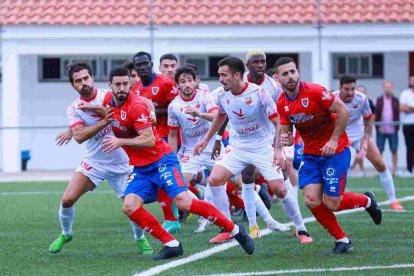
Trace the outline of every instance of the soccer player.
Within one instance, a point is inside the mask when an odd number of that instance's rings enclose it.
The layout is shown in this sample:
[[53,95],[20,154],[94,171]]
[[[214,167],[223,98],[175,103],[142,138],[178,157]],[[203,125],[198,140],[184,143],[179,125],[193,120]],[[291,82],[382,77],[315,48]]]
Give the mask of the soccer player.
[[130,61],[127,61],[123,66],[129,71],[130,75],[131,83],[131,87],[134,87],[135,83],[137,83],[140,79],[136,70],[135,67],[134,63]]
[[[200,154],[206,148],[210,140],[228,117],[231,126],[230,137],[230,144],[226,148],[224,153],[219,157],[214,166],[209,179],[215,206],[230,219],[228,198],[224,184],[232,177],[239,174],[250,165],[254,166],[268,181],[270,187],[281,200],[288,216],[293,219],[299,212],[295,196],[284,185],[282,173],[278,172],[273,162],[277,162],[283,169],[285,165],[278,139],[275,143],[275,149],[272,148],[272,143],[269,139],[269,135],[272,135],[268,122],[270,119],[274,126],[277,126],[277,115],[275,103],[266,90],[254,84],[242,81],[245,69],[243,61],[236,57],[231,56],[218,61],[220,81],[223,86],[222,90],[218,93],[217,100],[220,110],[214,118],[211,126],[204,139],[195,145],[194,154]],[[248,201],[255,203],[254,181],[254,175],[250,187],[243,186],[254,193]],[[244,200],[246,208],[246,200]]]
[[126,151],[134,168],[126,190],[123,211],[128,217],[164,244],[163,248],[155,259],[166,259],[183,255],[183,250],[181,244],[165,230],[153,215],[144,209],[144,203],[150,203],[157,199],[158,190],[162,188],[174,201],[178,208],[184,212],[193,213],[208,219],[212,222],[232,233],[247,253],[252,254],[254,250],[254,243],[247,233],[243,226],[235,224],[229,220],[212,205],[206,202],[195,199],[191,199],[184,182],[177,158],[171,147],[162,139],[158,135],[156,129],[150,124],[150,112],[146,105],[134,93],[130,93],[129,72],[125,68],[117,67],[110,72],[109,84],[112,89],[112,93],[107,93],[104,100],[104,106],[112,107],[114,111],[112,126],[115,136],[106,139],[102,144],[106,152],[111,152],[121,147]]
[[337,254],[346,253],[353,250],[351,242],[340,226],[333,212],[360,207],[365,207],[375,224],[380,224],[382,219],[382,212],[377,203],[373,193],[367,192],[363,195],[350,192],[344,192],[350,161],[349,141],[345,131],[346,126],[349,116],[349,112],[341,100],[321,86],[311,83],[299,82],[299,74],[295,61],[287,56],[276,60],[275,67],[278,79],[285,91],[279,98],[277,102],[277,109],[280,116],[281,130],[281,143],[287,147],[293,144],[292,128],[293,124],[304,141],[304,153],[299,172],[299,187],[303,190],[305,203],[317,220],[336,240],[334,248],[326,254]]
[[[157,74],[153,72],[153,63],[151,57],[151,55],[145,52],[138,52],[133,58],[135,68],[141,80],[132,88],[133,92],[152,101],[155,108],[155,112],[157,121],[156,127],[159,135],[163,140],[168,141],[168,127],[167,122],[168,106],[171,101],[176,97],[178,92],[174,81],[168,77],[161,74]],[[165,192],[161,189],[158,196],[158,201],[162,209],[164,216],[164,220],[163,227],[171,233],[178,232],[181,227],[178,218],[178,211],[174,212],[172,201]]]
[[177,58],[176,56],[170,53],[166,54],[165,54],[160,57],[160,61],[159,70],[162,74],[163,75],[173,80],[174,78],[175,73],[178,67]]
[[[193,181],[203,166],[208,170],[213,169],[214,162],[210,157],[214,140],[210,140],[207,150],[200,156],[194,156],[193,149],[196,143],[202,139],[210,126],[214,114],[218,112],[218,108],[210,94],[197,89],[196,88],[198,84],[195,71],[189,67],[181,67],[176,70],[175,80],[179,89],[179,95],[170,104],[168,110],[168,119],[169,131],[168,142],[175,152],[177,152],[179,130],[182,134],[182,144],[179,155],[181,168],[184,176],[185,183],[189,183]],[[202,219],[196,232],[201,232],[207,229],[208,224],[208,220]],[[206,189],[207,201],[211,203],[211,191],[208,183]]]
[[[94,81],[91,67],[86,63],[79,62],[70,65],[68,72],[69,79],[73,88],[79,93],[80,97],[70,104],[67,110],[67,114],[70,121],[70,133],[68,141],[70,141],[72,135],[79,144],[87,141],[85,155],[80,165],[76,170],[69,183],[63,195],[59,212],[59,217],[62,233],[49,247],[50,253],[57,253],[61,251],[64,245],[72,240],[72,228],[75,211],[75,204],[80,197],[87,192],[93,190],[101,184],[104,180],[108,180],[116,193],[118,198],[123,198],[127,183],[128,175],[130,171],[128,155],[121,149],[114,150],[110,153],[104,153],[103,149],[101,145],[105,138],[113,134],[110,124],[113,121],[111,117],[113,113],[106,114],[104,118],[97,116],[89,106],[94,105],[102,106],[105,94],[108,90],[94,88]],[[145,255],[152,254],[153,251],[144,235],[144,231],[137,225],[131,221],[135,239],[138,245],[139,252]]]
[[383,159],[377,146],[371,137],[372,127],[373,122],[372,113],[369,104],[368,98],[362,93],[358,91],[355,91],[356,83],[356,78],[350,75],[345,75],[340,78],[340,85],[339,90],[332,92],[341,100],[342,100],[349,111],[349,119],[346,128],[346,132],[353,148],[357,151],[356,159],[362,160],[366,157],[373,165],[379,174],[380,180],[389,199],[391,209],[396,210],[403,210],[402,205],[396,200],[395,189],[393,178]]

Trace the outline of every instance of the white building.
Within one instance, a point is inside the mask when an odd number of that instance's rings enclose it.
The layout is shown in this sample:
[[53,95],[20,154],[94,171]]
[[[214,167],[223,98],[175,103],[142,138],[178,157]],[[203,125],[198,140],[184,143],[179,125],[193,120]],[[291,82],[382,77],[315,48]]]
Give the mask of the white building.
[[[7,172],[20,171],[20,150],[30,149],[32,158],[29,163],[29,169],[71,169],[77,166],[85,149],[74,142],[60,148],[54,143],[55,135],[68,125],[65,108],[77,95],[68,82],[65,73],[65,67],[72,59],[89,59],[95,70],[95,86],[104,88],[111,67],[131,58],[138,51],[153,52],[154,68],[158,67],[159,57],[165,53],[175,53],[181,62],[190,62],[198,65],[202,78],[213,87],[217,85],[217,62],[220,58],[231,54],[243,58],[247,50],[259,48],[268,53],[268,67],[272,66],[276,58],[288,54],[297,59],[302,79],[318,83],[332,89],[338,88],[338,75],[345,73],[354,73],[367,88],[370,98],[374,98],[382,93],[382,80],[388,79],[393,81],[397,96],[406,87],[409,75],[414,75],[414,2],[409,0],[393,0],[361,1],[357,0],[331,1],[321,1],[321,18],[322,28],[317,28],[317,1],[284,1],[280,0],[236,1],[169,1],[153,0],[154,22],[153,43],[150,38],[148,1],[137,1],[136,6],[130,1],[96,1],[90,0],[73,3],[68,1],[20,1],[4,0],[0,8],[2,29],[2,40],[1,127],[2,140],[0,166]],[[405,167],[405,142],[400,138],[399,166]],[[19,128],[15,127],[56,127],[63,128]]]

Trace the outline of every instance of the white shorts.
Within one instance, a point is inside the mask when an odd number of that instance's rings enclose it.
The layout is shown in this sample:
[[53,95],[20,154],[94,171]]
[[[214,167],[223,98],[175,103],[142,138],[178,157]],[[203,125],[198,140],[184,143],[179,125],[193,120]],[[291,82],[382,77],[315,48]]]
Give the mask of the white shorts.
[[229,170],[234,175],[238,175],[250,164],[256,167],[266,180],[270,180],[281,179],[283,180],[283,176],[282,171],[278,172],[276,167],[273,163],[274,150],[271,146],[264,148],[259,149],[254,152],[249,152],[238,149],[228,145],[225,150],[223,154],[218,158],[215,164],[222,166]]
[[292,159],[294,158],[294,145],[290,146],[287,146],[282,148],[283,152],[285,156],[285,158]]
[[123,163],[114,164],[100,163],[84,159],[79,166],[75,171],[81,173],[90,179],[97,188],[106,179],[110,184],[119,198],[123,197],[126,189],[127,185],[128,178],[131,171],[129,164],[127,162]]
[[354,148],[358,153],[360,150],[361,144],[361,140],[357,140],[353,142],[351,142],[351,147]]
[[199,155],[198,156],[194,156],[193,151],[186,151],[180,155],[179,158],[182,173],[192,174],[196,175],[202,168],[203,167],[211,171],[215,163],[215,160],[211,160],[211,153],[209,152],[203,152]]

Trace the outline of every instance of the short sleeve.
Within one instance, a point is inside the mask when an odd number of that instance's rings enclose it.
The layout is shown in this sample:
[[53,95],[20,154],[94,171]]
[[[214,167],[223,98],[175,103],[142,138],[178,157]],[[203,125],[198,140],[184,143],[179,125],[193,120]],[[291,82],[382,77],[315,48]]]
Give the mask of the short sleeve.
[[168,108],[168,125],[170,129],[178,129],[180,127],[178,118],[177,117],[174,111],[174,105],[172,104],[170,104]]
[[112,100],[112,92],[110,91],[106,93],[104,97],[103,104],[104,107],[112,106],[111,102]]
[[280,124],[285,125],[289,125],[291,124],[283,108],[283,103],[279,98],[277,102],[276,101],[277,109],[280,119]]
[[261,107],[263,111],[264,111],[266,115],[270,120],[277,117],[278,115],[276,108],[275,102],[274,101],[269,94],[265,89],[261,88],[258,93],[259,98]]
[[209,93],[203,92],[203,105],[204,105],[207,112],[209,113],[215,110],[219,110],[219,108],[213,98]]
[[372,116],[372,112],[371,110],[369,101],[367,97],[364,97],[363,101],[362,110],[362,114],[364,118],[370,118]]
[[134,123],[134,127],[137,132],[145,128],[153,126],[152,125],[150,118],[150,111],[148,107],[143,102],[139,102],[135,104],[134,104],[131,109],[131,117]]
[[322,109],[326,110],[330,110],[329,109],[334,101],[336,96],[325,88],[319,85],[312,88],[312,93],[311,94],[313,98],[312,100],[315,100],[320,105]]
[[167,102],[171,102],[178,94],[178,89],[175,84],[172,80],[169,80],[164,83],[164,90],[166,94],[166,98]]
[[67,116],[69,120],[70,124],[70,128],[72,128],[76,126],[77,125],[84,125],[84,122],[77,112],[77,107],[75,102],[71,104],[70,104],[67,109]]

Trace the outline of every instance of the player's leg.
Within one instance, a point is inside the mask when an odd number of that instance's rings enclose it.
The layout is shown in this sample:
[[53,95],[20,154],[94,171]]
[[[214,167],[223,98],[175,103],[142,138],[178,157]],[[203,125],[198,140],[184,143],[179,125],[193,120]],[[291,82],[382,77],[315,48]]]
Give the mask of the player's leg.
[[381,183],[386,193],[391,204],[395,209],[399,210],[403,210],[403,208],[396,199],[395,192],[395,188],[393,178],[382,157],[378,148],[375,144],[371,138],[370,138],[368,142],[367,154],[366,155],[367,159],[371,162],[377,171],[378,171]]
[[260,229],[257,224],[256,215],[256,193],[254,189],[255,183],[254,179],[255,169],[254,165],[248,165],[242,172],[241,177],[242,175],[242,196],[244,203],[245,209],[249,224],[249,233],[250,237],[255,238],[261,238]]
[[292,186],[291,186],[289,182],[290,187],[289,188],[285,185],[283,173],[276,168],[269,160],[273,160],[273,153],[274,151],[272,147],[270,147],[265,149],[261,152],[254,158],[253,163],[259,171],[268,182],[270,188],[274,194],[278,197],[282,204],[285,212],[288,217],[293,221],[299,233],[301,243],[311,243],[312,241],[303,222],[302,216],[299,207],[297,197]]
[[86,176],[81,172],[82,164],[74,174],[71,179],[63,195],[61,203],[59,210],[59,219],[61,227],[62,232],[55,241],[51,244],[49,248],[49,252],[53,253],[57,253],[61,251],[64,245],[72,240],[72,227],[74,218],[75,210],[75,204],[80,197],[86,192],[94,189],[95,187],[94,183]]
[[392,155],[392,172],[393,176],[396,175],[398,168],[398,153],[397,155],[398,147],[398,132],[394,133],[389,135],[389,145]]
[[[116,193],[118,198],[124,199],[125,192],[127,187],[130,173],[130,167],[128,163],[121,163],[119,164],[112,164],[109,166],[105,166],[104,168],[106,172],[108,181]],[[153,254],[153,249],[144,235],[144,230],[137,224],[133,221],[129,220],[131,227],[132,227],[134,239],[137,245],[139,254],[148,255]]]
[[155,173],[158,178],[158,166],[153,165],[153,167],[143,171],[136,167],[131,176],[129,184],[125,192],[125,196],[123,204],[123,212],[134,222],[153,236],[162,242],[164,246],[157,256],[153,257],[157,260],[177,257],[183,254],[183,249],[180,243],[171,235],[166,231],[155,217],[143,207],[144,202],[148,203],[156,201],[157,196],[158,186],[151,184],[151,178]]
[[170,153],[157,163],[165,165],[165,169],[161,172],[158,171],[157,174],[165,173],[166,177],[157,177],[162,180],[159,182],[171,198],[173,198],[175,203],[179,209],[184,212],[187,212],[201,216],[207,219],[213,223],[224,229],[228,232],[239,242],[242,247],[248,254],[252,254],[254,250],[254,243],[247,233],[243,226],[238,226],[228,219],[213,205],[201,200],[191,198],[184,182],[176,156],[174,153]]

